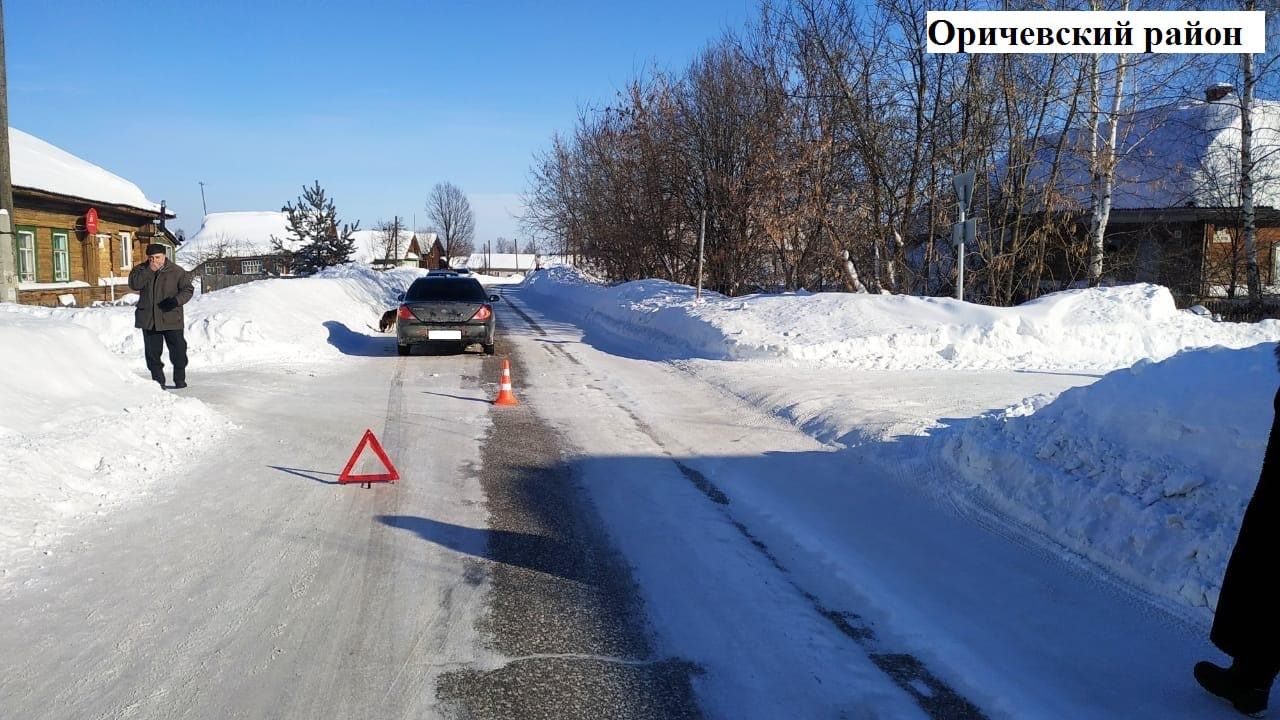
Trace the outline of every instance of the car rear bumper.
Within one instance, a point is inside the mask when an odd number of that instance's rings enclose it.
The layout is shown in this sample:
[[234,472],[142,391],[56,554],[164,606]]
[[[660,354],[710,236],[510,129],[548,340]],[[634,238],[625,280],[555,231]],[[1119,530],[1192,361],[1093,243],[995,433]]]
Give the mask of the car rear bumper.
[[403,345],[430,342],[460,342],[466,344],[479,343],[488,345],[493,343],[493,328],[486,324],[451,323],[429,324],[416,323],[412,324],[399,323],[397,327],[397,342]]

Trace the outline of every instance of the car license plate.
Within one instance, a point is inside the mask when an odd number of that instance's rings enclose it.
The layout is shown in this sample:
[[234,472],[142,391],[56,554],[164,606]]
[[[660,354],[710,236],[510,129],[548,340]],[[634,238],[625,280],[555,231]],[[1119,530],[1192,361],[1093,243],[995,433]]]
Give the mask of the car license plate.
[[462,336],[462,332],[459,330],[428,330],[428,340],[461,340]]

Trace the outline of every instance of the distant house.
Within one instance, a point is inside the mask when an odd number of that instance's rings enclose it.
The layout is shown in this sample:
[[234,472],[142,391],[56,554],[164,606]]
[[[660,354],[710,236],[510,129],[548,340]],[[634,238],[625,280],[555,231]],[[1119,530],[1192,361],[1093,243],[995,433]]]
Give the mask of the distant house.
[[290,273],[288,259],[273,250],[273,238],[280,238],[286,250],[295,250],[296,243],[289,241],[287,215],[281,211],[238,211],[211,213],[205,216],[200,229],[178,249],[176,259],[179,264],[200,276],[202,289],[208,291],[270,276],[286,275]]
[[[284,250],[296,251],[300,244],[290,240],[287,213],[280,211],[213,212],[206,216],[199,231],[185,242],[178,251],[178,262],[200,276],[204,290],[212,290],[266,277],[291,274],[288,258],[273,250],[273,238],[281,239]],[[434,233],[419,235],[404,230],[396,244],[379,230],[357,230],[352,233],[354,248],[350,261],[380,268],[399,267],[436,267],[444,251]]]
[[[1207,89],[1204,100],[1188,101],[1144,109],[1124,116],[1119,126],[1116,177],[1105,241],[1107,248],[1105,273],[1112,282],[1144,281],[1167,285],[1183,303],[1239,291],[1245,284],[1239,189],[1240,143],[1240,102],[1230,86],[1217,85]],[[1262,283],[1280,292],[1280,194],[1280,101],[1256,99],[1253,110],[1254,178],[1258,257]],[[1075,152],[1059,166],[1056,185],[1065,207],[1087,208],[1090,204],[1087,160],[1082,152]],[[1046,184],[1052,160],[1049,150],[1058,140],[1047,141],[1031,176]],[[1070,133],[1067,146],[1083,147],[1088,138],[1084,133]],[[1078,213],[1077,228],[1082,238],[1090,221],[1087,212]]]
[[463,261],[458,258],[454,259],[452,266],[466,266],[474,272],[497,277],[505,277],[555,265],[564,265],[569,264],[567,256],[550,256],[537,253],[474,253]]
[[146,244],[161,243],[172,249],[178,243],[164,222],[177,216],[159,203],[151,202],[137,185],[23,131],[9,127],[14,213],[13,219],[15,267],[18,280],[17,302],[32,305],[87,304],[114,299],[117,294],[128,293],[127,274],[142,260]]
[[361,230],[353,233],[356,249],[352,261],[369,264],[376,268],[383,269],[394,267],[436,268],[444,254],[444,249],[435,233],[415,233],[405,230],[401,231],[398,238],[393,239],[390,233],[379,230]]

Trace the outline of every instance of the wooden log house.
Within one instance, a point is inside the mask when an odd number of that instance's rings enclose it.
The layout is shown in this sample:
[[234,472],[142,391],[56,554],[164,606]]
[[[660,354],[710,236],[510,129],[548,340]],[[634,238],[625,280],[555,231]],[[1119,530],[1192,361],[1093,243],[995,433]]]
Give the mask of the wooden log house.
[[169,247],[171,258],[177,240],[165,227],[165,221],[176,217],[162,205],[149,202],[136,185],[26,133],[10,129],[14,209],[12,221],[14,265],[18,279],[18,303],[51,306],[72,304],[85,307],[96,301],[110,301],[130,292],[126,277],[133,266],[143,261],[146,244],[159,243]]

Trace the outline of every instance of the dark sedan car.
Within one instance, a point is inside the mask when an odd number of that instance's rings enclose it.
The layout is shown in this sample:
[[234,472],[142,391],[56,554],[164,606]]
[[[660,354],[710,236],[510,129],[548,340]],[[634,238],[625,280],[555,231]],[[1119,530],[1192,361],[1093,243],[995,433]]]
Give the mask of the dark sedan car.
[[409,355],[413,344],[429,342],[445,342],[458,343],[464,351],[469,345],[480,344],[486,354],[494,354],[495,313],[489,303],[498,300],[498,295],[488,295],[478,280],[468,277],[439,275],[417,279],[410,285],[398,309],[396,328],[399,355]]

